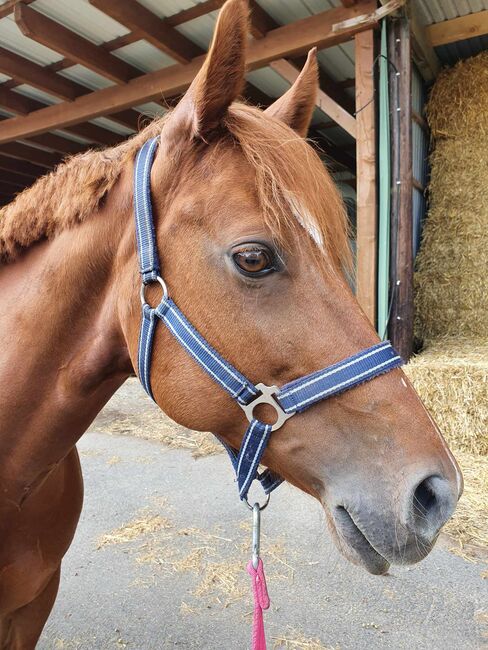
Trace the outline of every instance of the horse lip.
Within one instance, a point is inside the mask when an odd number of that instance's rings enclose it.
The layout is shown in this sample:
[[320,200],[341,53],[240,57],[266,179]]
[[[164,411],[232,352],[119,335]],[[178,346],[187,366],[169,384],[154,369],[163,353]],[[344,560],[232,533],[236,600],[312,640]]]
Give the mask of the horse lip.
[[386,573],[389,569],[390,563],[372,544],[356,523],[350,513],[345,506],[340,505],[335,507],[333,519],[337,534],[344,548],[343,549],[346,555],[355,563],[362,564],[371,574],[381,575]]

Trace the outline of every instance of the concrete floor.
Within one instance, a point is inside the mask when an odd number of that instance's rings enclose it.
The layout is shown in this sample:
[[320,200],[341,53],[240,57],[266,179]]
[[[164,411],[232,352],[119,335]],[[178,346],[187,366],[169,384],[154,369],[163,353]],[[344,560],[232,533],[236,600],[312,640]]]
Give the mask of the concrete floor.
[[[220,454],[194,460],[188,450],[170,449],[159,441],[114,434],[113,430],[129,434],[134,418],[153,413],[154,408],[133,379],[120,390],[79,444],[86,486],[85,506],[74,542],[65,559],[59,596],[38,646],[39,650],[124,648],[146,650],[169,648],[235,650],[249,648],[250,618],[250,587],[245,569],[250,547],[249,513],[238,500],[227,456]],[[361,650],[366,649],[423,650],[477,650],[488,647],[488,583],[486,565],[469,562],[449,552],[449,543],[443,540],[424,562],[411,568],[394,568],[387,577],[373,577],[346,562],[337,552],[328,535],[318,503],[285,484],[274,493],[271,505],[263,515],[262,551],[272,604],[265,616],[269,648]],[[180,431],[168,423],[168,431]]]

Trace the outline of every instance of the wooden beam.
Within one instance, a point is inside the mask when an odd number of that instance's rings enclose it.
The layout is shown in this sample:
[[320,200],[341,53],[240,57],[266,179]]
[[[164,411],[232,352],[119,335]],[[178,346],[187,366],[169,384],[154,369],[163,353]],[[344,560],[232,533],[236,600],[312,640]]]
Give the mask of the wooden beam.
[[18,187],[26,187],[31,185],[35,180],[35,178],[24,176],[26,175],[17,174],[11,171],[7,173],[0,171],[0,180],[1,180],[14,185]]
[[441,68],[441,65],[427,34],[427,32],[419,16],[415,3],[409,3],[407,10],[410,21],[411,35],[411,43],[413,58],[424,80],[431,83],[437,76]]
[[373,29],[359,34],[355,38],[356,115],[357,189],[357,276],[356,293],[358,300],[366,315],[374,326],[376,322],[376,274],[377,252],[377,217],[376,172],[375,103],[373,70],[374,64],[374,38]]
[[350,155],[341,147],[331,143],[322,135],[314,129],[310,134],[309,138],[312,144],[317,148],[318,152],[321,156],[325,156],[326,160],[332,167],[336,167],[335,162],[340,167],[350,171],[354,176],[356,173],[356,162],[355,157]]
[[[69,104],[54,105],[23,117],[9,119],[2,126],[0,133],[0,143],[37,134],[56,128],[62,128],[106,114],[109,109],[115,111],[124,109],[140,103],[158,98],[163,94],[168,97],[181,93],[188,87],[203,62],[203,57],[199,57],[188,64],[179,64],[147,74],[128,83],[122,87],[114,87],[106,88],[78,98]],[[333,32],[334,24],[349,17],[362,14],[374,4],[373,0],[364,0],[350,9],[337,7],[270,31],[263,39],[253,41],[248,49],[247,62],[249,69],[256,69],[285,56],[302,54],[315,45],[320,48],[328,47],[343,42],[364,29],[363,23],[337,34]]]
[[36,178],[46,173],[46,169],[17,159],[3,155],[0,155],[0,170],[11,172],[22,175],[30,179]]
[[[14,10],[15,4],[19,1],[17,0],[7,0],[7,2],[3,2],[5,3],[0,6],[0,19],[5,17],[11,14]],[[35,1],[33,0],[24,0],[25,5],[26,4],[30,4]]]
[[12,183],[2,179],[0,182],[0,193],[7,195],[10,193],[12,197],[24,190],[28,185],[21,185],[14,183]]
[[20,182],[14,174],[3,175],[0,180],[1,186],[0,184],[1,189],[6,190],[10,189],[10,191],[17,191],[24,188],[29,184],[27,179],[20,177],[21,178]]
[[422,183],[418,181],[414,176],[412,180],[413,187],[423,194],[425,190],[425,188],[422,184]]
[[22,2],[15,4],[14,14],[16,23],[24,35],[62,54],[71,60],[81,64],[117,83],[125,83],[135,77],[142,75],[141,71],[122,60],[106,52],[101,48],[60,24],[28,6]]
[[174,27],[176,26],[195,19],[221,8],[225,1],[226,0],[206,0],[198,4],[171,16],[166,19],[166,22]]
[[135,0],[125,0],[121,2],[117,0],[89,0],[90,3],[131,30],[136,31],[147,41],[173,58],[180,63],[185,63],[202,53],[202,49],[180,33],[176,29],[159,18],[153,13]]
[[417,112],[412,109],[412,117],[413,121],[417,123],[424,131],[428,133],[429,129],[429,128],[425,119]]
[[413,348],[413,326],[414,314],[413,291],[413,226],[412,203],[413,184],[412,161],[411,66],[411,46],[409,21],[405,16],[391,22],[388,41],[388,58],[399,73],[390,85],[395,95],[392,105],[400,107],[400,111],[392,111],[391,120],[391,139],[392,195],[390,216],[391,232],[390,277],[392,278],[390,315],[388,333],[393,345],[406,362],[410,358]]
[[79,136],[93,143],[106,146],[114,146],[126,139],[126,136],[121,135],[99,126],[88,122],[86,123],[82,123],[70,126],[64,130]]
[[[90,93],[88,89],[76,83],[62,77],[44,67],[34,63],[0,47],[0,70],[9,69],[6,73],[14,75],[18,80],[50,93],[64,99],[69,99]],[[46,104],[11,91],[12,84],[5,82],[0,85],[0,106],[16,114],[25,115],[36,110],[46,107]],[[123,126],[138,130],[139,112],[131,110],[127,110],[111,114],[110,118]],[[74,61],[69,61],[69,65],[74,65]]]
[[52,133],[46,133],[30,137],[28,141],[50,149],[58,153],[65,154],[77,154],[87,150],[87,146],[74,141]]
[[51,168],[58,164],[62,161],[62,157],[57,154],[51,153],[16,142],[9,143],[3,144],[0,147],[0,153],[18,159],[27,161],[43,167]]
[[347,8],[350,7],[351,7],[355,4],[356,0],[341,0],[342,5]]
[[[351,115],[323,91],[319,88],[317,96],[317,106],[350,134],[356,138],[356,119]],[[270,63],[271,68],[291,84],[296,80],[300,72],[294,65],[283,59]]]
[[125,110],[110,114],[110,113],[104,116],[115,122],[127,128],[129,128],[137,132],[139,129],[139,125],[140,113],[134,110]]
[[0,47],[0,71],[22,83],[26,83],[42,90],[56,97],[66,100],[72,100],[84,91],[79,87],[71,81],[45,69],[44,67],[30,61],[28,59]]
[[429,25],[426,29],[431,45],[435,47],[471,38],[488,34],[488,10],[473,13],[453,19]]
[[363,30],[374,27],[378,24],[378,22],[387,16],[396,12],[406,4],[407,0],[380,0],[383,6],[377,7],[375,2],[371,5],[368,11],[362,14],[337,23],[333,26],[333,30],[335,33],[339,33],[353,29],[362,26]]
[[16,92],[14,92],[5,87],[5,83],[0,84],[0,107],[8,111],[18,115],[25,115],[35,110],[45,107],[45,104],[29,98]]

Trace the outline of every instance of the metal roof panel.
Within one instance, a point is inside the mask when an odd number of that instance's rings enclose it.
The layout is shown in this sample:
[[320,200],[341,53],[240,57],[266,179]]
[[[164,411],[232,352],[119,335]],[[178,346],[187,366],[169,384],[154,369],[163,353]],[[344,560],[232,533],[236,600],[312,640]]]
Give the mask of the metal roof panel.
[[98,45],[102,43],[128,33],[128,29],[93,6],[86,0],[67,1],[63,0],[36,0],[30,6],[63,25],[83,37]]

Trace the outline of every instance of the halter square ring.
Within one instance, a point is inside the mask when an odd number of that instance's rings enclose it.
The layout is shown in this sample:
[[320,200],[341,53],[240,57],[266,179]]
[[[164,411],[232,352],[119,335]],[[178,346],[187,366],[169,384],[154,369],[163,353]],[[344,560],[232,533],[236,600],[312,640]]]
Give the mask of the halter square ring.
[[271,427],[271,433],[281,428],[286,421],[296,413],[294,412],[286,413],[278,402],[275,396],[279,391],[278,386],[268,386],[262,383],[259,383],[254,386],[262,393],[259,395],[248,404],[239,404],[243,410],[249,422],[252,422],[253,418],[253,413],[256,407],[260,404],[267,404],[274,408],[277,418],[275,422]]

